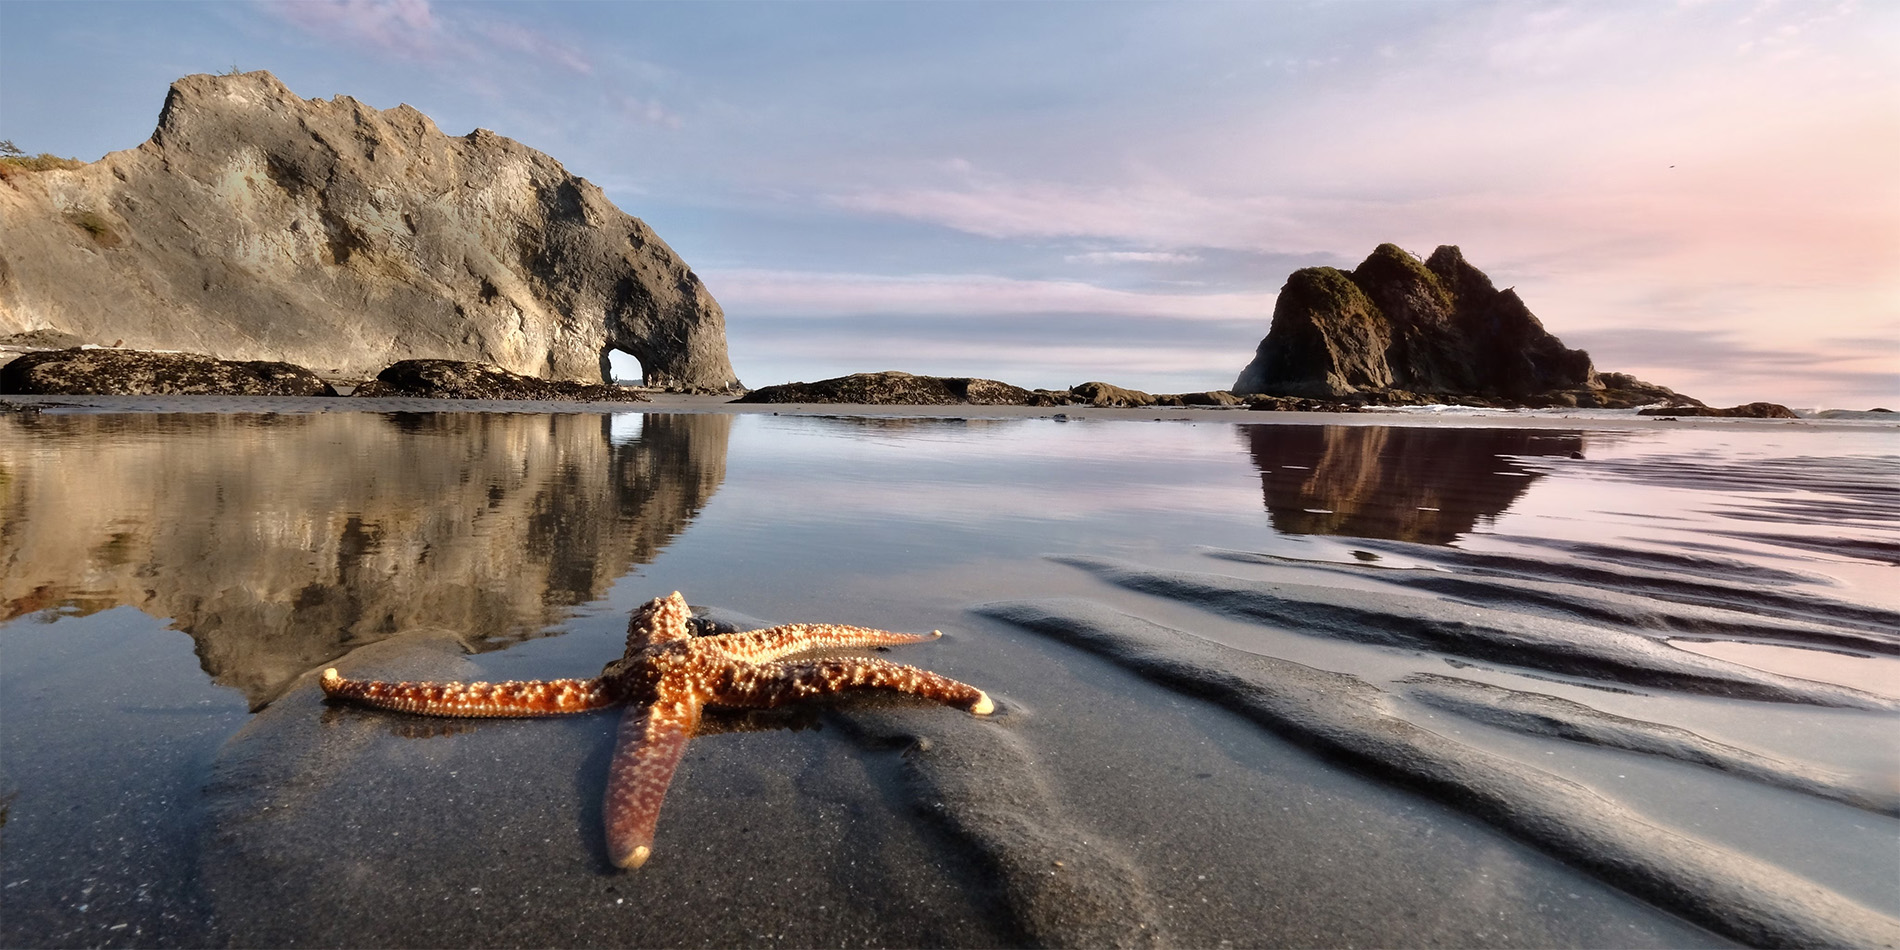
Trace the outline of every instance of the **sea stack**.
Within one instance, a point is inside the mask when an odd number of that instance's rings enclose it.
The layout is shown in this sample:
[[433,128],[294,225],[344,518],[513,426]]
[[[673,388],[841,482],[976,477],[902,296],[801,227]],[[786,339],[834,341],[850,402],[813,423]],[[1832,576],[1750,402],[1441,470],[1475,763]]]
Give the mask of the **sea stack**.
[[1513,405],[1576,405],[1618,407],[1675,401],[1694,403],[1670,390],[1618,374],[1598,374],[1585,350],[1569,348],[1551,334],[1512,289],[1497,290],[1486,275],[1465,261],[1457,246],[1441,246],[1424,262],[1395,245],[1382,244],[1352,272],[1319,266],[1293,272],[1279,294],[1268,333],[1232,388],[1235,393],[1395,402],[1445,401]]
[[727,354],[723,312],[692,271],[647,225],[617,209],[597,187],[542,153],[487,130],[449,137],[413,107],[378,110],[345,96],[305,100],[262,71],[231,75],[193,75],[174,82],[152,137],[140,146],[73,169],[14,170],[0,178],[0,337],[31,331],[57,332],[87,342],[146,350],[183,350],[231,360],[289,361],[334,377],[367,378],[398,360],[418,358],[482,362],[528,377],[591,383],[609,382],[607,353],[618,348],[639,358],[648,384],[721,391],[738,385]]

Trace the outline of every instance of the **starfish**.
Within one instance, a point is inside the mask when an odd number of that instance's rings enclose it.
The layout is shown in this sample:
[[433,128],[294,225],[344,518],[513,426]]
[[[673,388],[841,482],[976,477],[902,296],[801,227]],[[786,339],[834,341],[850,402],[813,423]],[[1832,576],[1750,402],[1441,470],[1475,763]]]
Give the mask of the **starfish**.
[[737,633],[693,637],[689,627],[690,609],[678,592],[652,600],[633,611],[624,655],[592,679],[457,683],[395,682],[344,679],[333,667],[322,672],[321,686],[326,696],[370,706],[424,715],[459,717],[533,717],[581,713],[621,705],[627,706],[620,722],[603,805],[609,857],[620,868],[638,868],[649,858],[661,803],[705,706],[768,708],[818,696],[872,690],[912,694],[986,716],[995,709],[991,698],[978,688],[921,669],[861,656],[833,656],[794,660],[784,659],[811,650],[916,643],[940,637],[830,624],[793,624]]

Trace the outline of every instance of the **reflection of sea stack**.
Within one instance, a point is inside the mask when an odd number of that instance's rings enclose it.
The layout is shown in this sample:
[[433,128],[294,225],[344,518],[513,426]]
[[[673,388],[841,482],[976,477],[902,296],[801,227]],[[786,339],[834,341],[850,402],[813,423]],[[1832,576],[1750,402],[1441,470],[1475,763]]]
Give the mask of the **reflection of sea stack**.
[[[465,634],[477,646],[503,644],[536,635],[574,605],[599,599],[613,580],[658,555],[722,484],[731,416],[647,415],[637,439],[615,441],[609,417],[597,415],[378,414],[338,413],[292,416],[45,415],[0,419],[0,426],[23,431],[0,442],[0,470],[12,478],[0,512],[0,620],[61,605],[87,613],[127,603],[172,622],[195,639],[201,662],[214,679],[261,703],[294,677],[348,650],[413,626],[443,627]],[[252,514],[236,520],[214,515],[235,508]]]
[[1253,425],[1240,428],[1262,479],[1265,502],[1274,529],[1287,534],[1322,534],[1446,544],[1507,510],[1536,478],[1500,456],[1568,456],[1583,449],[1582,434],[1498,429]]
[[1445,401],[1514,404],[1625,407],[1661,402],[1694,402],[1670,390],[1620,374],[1598,374],[1585,351],[1565,347],[1510,289],[1498,291],[1487,276],[1466,262],[1457,247],[1441,246],[1423,263],[1393,244],[1382,244],[1352,272],[1319,266],[1293,272],[1279,294],[1268,333],[1232,388],[1234,393],[1408,402]]
[[0,193],[0,337],[28,330],[144,350],[181,350],[240,360],[279,360],[346,377],[367,378],[398,359],[433,358],[487,362],[522,375],[594,383],[608,382],[607,350],[636,355],[650,384],[724,389],[737,383],[728,360],[723,312],[694,273],[647,225],[617,209],[599,188],[540,152],[484,129],[451,138],[409,105],[379,111],[345,96],[303,100],[267,71],[236,75],[193,75],[174,82],[150,141],[76,168],[14,173]]

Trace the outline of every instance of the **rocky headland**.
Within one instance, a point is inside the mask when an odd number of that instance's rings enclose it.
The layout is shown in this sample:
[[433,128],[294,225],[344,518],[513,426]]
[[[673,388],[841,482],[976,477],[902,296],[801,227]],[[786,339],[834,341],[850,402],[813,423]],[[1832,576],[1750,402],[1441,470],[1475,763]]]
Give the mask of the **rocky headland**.
[[1457,246],[1441,246],[1424,262],[1390,243],[1381,245],[1353,271],[1318,266],[1293,272],[1281,290],[1268,333],[1234,384],[1233,392],[1399,405],[1437,403],[1518,407],[1570,406],[1620,408],[1657,404],[1700,405],[1700,401],[1624,374],[1597,372],[1585,350],[1567,348],[1542,325],[1513,289],[1497,290],[1487,276],[1465,261]]
[[407,104],[380,111],[346,96],[305,100],[262,71],[232,75],[192,75],[174,82],[150,140],[95,161],[11,166],[0,179],[0,337],[27,334],[58,341],[197,353],[232,361],[288,361],[335,380],[361,380],[402,359],[481,361],[519,375],[583,383],[610,383],[607,354],[616,348],[640,359],[648,386],[725,391],[739,385],[727,355],[723,312],[695,274],[647,225],[617,209],[596,185],[570,174],[553,158],[485,129],[451,137]]

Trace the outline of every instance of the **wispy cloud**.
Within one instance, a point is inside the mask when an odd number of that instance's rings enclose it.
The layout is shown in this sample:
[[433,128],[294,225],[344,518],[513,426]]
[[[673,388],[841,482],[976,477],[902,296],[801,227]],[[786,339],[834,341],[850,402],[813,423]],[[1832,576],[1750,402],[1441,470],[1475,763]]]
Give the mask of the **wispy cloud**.
[[469,32],[486,40],[495,50],[520,52],[535,60],[560,66],[579,74],[590,75],[595,71],[593,63],[583,51],[572,45],[558,41],[539,31],[514,23],[495,21],[476,21],[469,24]]
[[391,58],[435,65],[464,64],[471,68],[488,68],[501,62],[552,66],[575,74],[592,75],[596,68],[583,49],[518,22],[468,15],[462,9],[450,17],[426,0],[265,0],[258,5],[279,18],[324,41],[355,46],[366,45]]
[[982,274],[892,276],[804,271],[721,269],[701,272],[702,278],[727,310],[763,317],[862,314],[955,316],[1009,314],[1093,314],[1212,320],[1263,319],[1272,309],[1275,293],[1149,293],[1113,289],[1073,280],[1022,280]]
[[[654,72],[650,64],[615,56],[605,69],[584,46],[508,16],[509,9],[500,5],[436,6],[425,0],[264,0],[258,6],[307,36],[335,47],[366,51],[385,60],[453,76],[460,87],[521,108],[532,97],[556,97],[566,106],[595,109],[603,119],[676,129],[685,125],[680,115],[654,95],[637,91]],[[548,109],[522,109],[545,120]]]
[[1161,251],[1091,251],[1064,256],[1066,261],[1079,263],[1104,264],[1139,263],[1162,264],[1198,263],[1202,258],[1195,254]]
[[792,381],[808,381],[853,373],[896,369],[940,376],[983,376],[1031,388],[1064,389],[1089,380],[1105,380],[1154,392],[1187,392],[1229,387],[1245,360],[1237,361],[1231,349],[1201,342],[1179,343],[1151,339],[1097,344],[1075,340],[1057,341],[1020,340],[1009,336],[953,340],[913,335],[903,326],[854,324],[833,327],[831,334],[780,333],[768,322],[733,327],[735,363],[742,380],[754,387]]
[[284,0],[260,4],[280,18],[308,32],[329,40],[353,43],[366,43],[392,56],[412,59],[433,60],[461,46],[437,16],[428,0]]
[[[1738,333],[1715,330],[1627,327],[1578,333],[1568,342],[1588,348],[1599,367],[1629,372],[1720,405],[1765,399],[1803,408],[1819,406],[1862,408],[1873,404],[1900,402],[1900,365],[1895,362],[1896,345],[1890,341],[1872,341],[1868,348],[1843,340],[1812,340],[1806,347],[1793,349],[1760,342]],[[1900,323],[1889,325],[1900,340]]]
[[666,108],[658,99],[643,98],[617,91],[609,90],[606,98],[615,108],[619,116],[626,119],[678,129],[683,126],[683,118]]

